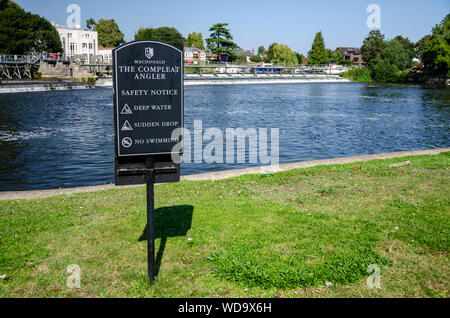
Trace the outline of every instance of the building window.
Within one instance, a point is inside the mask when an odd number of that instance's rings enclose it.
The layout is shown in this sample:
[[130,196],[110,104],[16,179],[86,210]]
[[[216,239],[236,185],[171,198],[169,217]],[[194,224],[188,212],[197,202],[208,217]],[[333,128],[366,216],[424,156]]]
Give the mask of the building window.
[[87,44],[86,43],[82,43],[82,50],[85,51],[87,50]]
[[72,38],[72,33],[68,33],[68,37],[69,39]]
[[69,51],[71,56],[72,54],[72,56],[76,54],[77,54],[77,44],[73,42],[72,41],[69,45]]
[[91,43],[89,43],[89,50],[91,51],[93,48],[93,44]]

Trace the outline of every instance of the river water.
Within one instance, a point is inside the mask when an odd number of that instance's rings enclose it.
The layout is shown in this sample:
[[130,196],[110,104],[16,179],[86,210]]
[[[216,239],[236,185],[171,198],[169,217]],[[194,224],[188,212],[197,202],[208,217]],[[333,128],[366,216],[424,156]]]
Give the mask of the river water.
[[[217,127],[223,131],[227,128],[280,128],[280,163],[409,150],[450,147],[450,89],[415,86],[363,84],[355,83],[309,83],[300,84],[219,85],[215,86],[188,86],[185,90],[185,127],[192,131],[194,120],[203,120],[203,129]],[[6,94],[0,95],[0,191],[62,188],[103,184],[114,182],[114,137],[112,88],[96,88],[84,91],[60,91]],[[183,164],[182,175],[249,167],[249,164],[204,164]]]

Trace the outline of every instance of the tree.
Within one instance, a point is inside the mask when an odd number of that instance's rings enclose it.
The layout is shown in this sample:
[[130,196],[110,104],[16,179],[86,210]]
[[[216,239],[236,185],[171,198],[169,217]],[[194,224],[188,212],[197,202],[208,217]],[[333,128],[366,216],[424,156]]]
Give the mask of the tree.
[[202,33],[198,33],[194,32],[188,35],[186,42],[186,46],[190,47],[193,45],[197,48],[203,50],[205,50],[203,37]]
[[2,0],[0,3],[0,52],[4,54],[28,54],[32,52],[63,52],[62,45],[58,33],[53,25],[45,19],[37,15],[25,11],[18,5],[15,2]]
[[94,30],[96,23],[96,22],[93,18],[89,18],[91,19],[86,20],[86,25],[88,30],[90,31]]
[[361,48],[361,53],[366,61],[369,66],[376,58],[381,58],[383,50],[385,46],[384,37],[379,30],[372,30],[369,34],[364,41],[363,45]]
[[426,35],[416,43],[415,47],[416,51],[416,57],[422,60],[422,58],[426,48],[430,42],[432,35]]
[[[115,47],[120,45],[124,43],[124,34],[122,33],[114,19],[106,20],[100,19],[96,24],[94,20],[94,31],[98,31],[98,40],[99,44],[105,47]],[[87,21],[92,23],[93,18]]]
[[391,65],[395,65],[398,70],[404,70],[412,66],[412,58],[411,56],[412,52],[408,52],[399,40],[393,39],[393,40],[386,42],[382,54],[382,59]]
[[272,62],[276,64],[279,64],[289,66],[294,66],[298,65],[298,62],[297,57],[294,51],[286,45],[278,44],[273,47],[273,57]]
[[273,50],[276,45],[277,45],[279,44],[275,42],[271,44],[266,52],[267,56],[270,62],[272,60],[274,56],[274,52]]
[[258,54],[260,55],[264,54],[266,50],[265,50],[264,46],[259,46],[258,50]]
[[312,49],[308,52],[309,63],[312,64],[323,64],[327,63],[328,59],[328,55],[326,50],[325,47],[324,39],[322,35],[322,32],[318,32],[316,35],[312,45]]
[[254,56],[250,58],[250,61],[254,63],[258,63],[262,62],[262,58],[258,55],[256,56]]
[[220,61],[225,55],[226,59],[232,60],[236,58],[236,54],[234,52],[238,47],[236,43],[233,42],[233,37],[230,31],[227,27],[229,23],[217,23],[211,27],[209,31],[211,31],[210,38],[206,39],[207,46],[209,50],[213,53],[218,55]]
[[419,56],[417,56],[416,44],[412,42],[407,38],[404,37],[400,35],[398,36],[396,36],[393,40],[399,41],[408,55],[410,60]]
[[336,64],[341,62],[343,58],[341,51],[337,50],[326,49],[327,57],[327,61]]
[[247,62],[247,57],[244,55],[236,55],[235,62],[237,62],[239,64],[246,64]]
[[390,64],[389,62],[379,57],[372,61],[371,67],[371,75],[373,80],[377,82],[388,83],[394,83],[398,81],[399,75],[399,70],[394,64]]
[[303,64],[303,60],[305,57],[304,55],[296,52],[296,56],[298,61],[298,64]]
[[449,75],[450,71],[450,14],[445,17],[441,23],[433,28],[432,34],[425,48],[423,53],[422,60],[424,64],[426,72],[430,74],[439,75],[437,76]]
[[140,28],[135,35],[135,40],[153,40],[165,42],[182,50],[185,42],[184,38],[181,34],[176,28],[168,27],[162,27],[158,28]]

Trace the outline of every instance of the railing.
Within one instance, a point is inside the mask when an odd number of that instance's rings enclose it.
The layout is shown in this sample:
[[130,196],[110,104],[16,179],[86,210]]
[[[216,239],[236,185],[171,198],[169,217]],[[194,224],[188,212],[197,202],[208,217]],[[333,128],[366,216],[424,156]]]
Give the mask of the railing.
[[348,67],[339,65],[334,66],[326,65],[304,65],[294,66],[270,65],[261,66],[258,64],[241,65],[229,64],[197,64],[195,65],[185,65],[185,73],[190,74],[198,74],[196,73],[205,74],[211,73],[218,74],[330,74],[343,72],[348,70]]
[[0,54],[0,62],[3,63],[33,63],[36,61],[36,57],[33,55],[12,55]]

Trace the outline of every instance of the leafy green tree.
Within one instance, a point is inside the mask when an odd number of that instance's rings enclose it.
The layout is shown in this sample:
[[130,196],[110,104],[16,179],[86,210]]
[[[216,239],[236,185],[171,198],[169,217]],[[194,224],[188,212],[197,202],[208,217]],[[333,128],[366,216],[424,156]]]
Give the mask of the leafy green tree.
[[273,47],[273,57],[272,62],[276,64],[284,65],[289,66],[294,66],[298,65],[298,62],[297,57],[295,53],[291,48],[286,45],[278,44]]
[[[98,40],[99,44],[105,47],[115,47],[120,45],[124,43],[124,34],[122,33],[114,19],[105,20],[101,19],[96,23],[94,25],[94,30],[98,32]],[[87,20],[90,22],[92,21]]]
[[94,30],[96,23],[96,22],[93,18],[89,18],[91,19],[86,20],[86,25],[87,29],[91,31]]
[[63,52],[62,45],[58,33],[53,25],[45,19],[37,15],[25,11],[13,1],[8,1],[2,0],[0,3],[0,52],[4,54],[28,54],[32,52]]
[[275,42],[271,44],[266,52],[267,56],[270,62],[274,57],[274,52],[273,50],[276,45],[277,45],[279,44]]
[[426,48],[430,42],[432,35],[427,35],[425,36],[417,42],[415,46],[416,52],[415,56],[418,58],[422,60],[422,58]]
[[410,41],[409,39],[399,35],[400,36],[396,36],[393,40],[395,40],[401,43],[404,49],[408,55],[410,60],[419,56],[417,56],[416,44]]
[[250,58],[250,61],[254,63],[259,63],[263,60],[262,59],[259,55],[255,56],[254,56]]
[[8,0],[0,0],[0,10],[4,10],[9,7],[20,8],[20,6],[16,3],[12,1]]
[[258,54],[260,54],[260,55],[265,53],[266,50],[265,50],[264,46],[259,46],[258,50]]
[[244,55],[236,55],[235,62],[238,64],[246,64],[247,62],[247,57]]
[[426,72],[431,74],[440,75],[450,75],[450,13],[443,20],[440,24],[434,27],[431,37],[423,52],[422,60],[424,64]]
[[336,64],[342,61],[343,57],[341,51],[337,50],[334,50],[326,49],[327,57],[327,61]]
[[377,58],[373,60],[370,68],[371,70],[371,76],[373,80],[377,82],[388,83],[394,83],[398,81],[399,77],[399,70],[394,64],[390,64],[387,60],[383,60],[382,58]]
[[342,76],[356,82],[372,82],[371,73],[369,68],[365,67],[363,68],[352,68],[349,70],[343,73]]
[[325,46],[324,38],[323,37],[322,32],[318,32],[316,35],[312,45],[312,49],[308,52],[309,63],[312,64],[323,64],[327,63],[328,59],[328,55]]
[[296,56],[298,61],[298,64],[303,64],[303,60],[305,57],[304,55],[296,52]]
[[227,27],[229,23],[217,23],[211,27],[209,31],[211,32],[210,37],[206,39],[207,47],[212,53],[217,54],[220,61],[224,56],[228,59],[232,60],[236,58],[236,55],[234,51],[238,48],[237,44],[233,41],[233,37],[230,31]]
[[202,33],[198,33],[194,32],[188,35],[186,42],[186,46],[190,47],[193,45],[197,48],[203,50],[205,50],[203,37]]
[[361,53],[369,66],[376,59],[381,57],[383,50],[385,46],[384,37],[379,30],[372,30],[369,34],[364,41],[363,45],[361,48]]
[[167,43],[176,47],[182,51],[184,46],[185,40],[181,34],[176,28],[168,27],[161,27],[159,28],[140,28],[135,35],[135,40],[152,40],[161,41]]
[[404,45],[397,39],[393,39],[393,40],[386,42],[384,48],[382,52],[382,59],[386,62],[391,65],[395,65],[398,70],[402,71],[412,66],[412,54],[414,54],[412,51],[408,52]]

